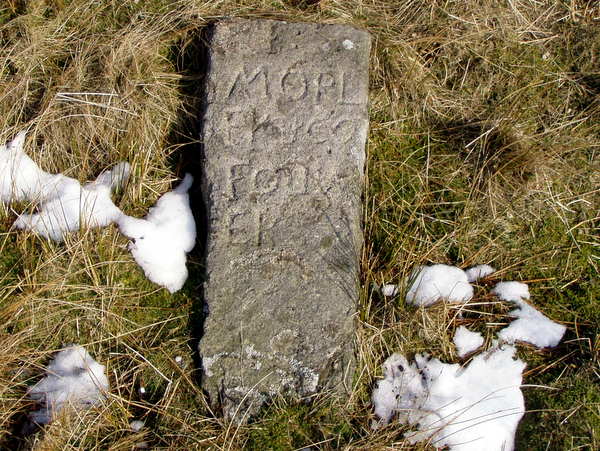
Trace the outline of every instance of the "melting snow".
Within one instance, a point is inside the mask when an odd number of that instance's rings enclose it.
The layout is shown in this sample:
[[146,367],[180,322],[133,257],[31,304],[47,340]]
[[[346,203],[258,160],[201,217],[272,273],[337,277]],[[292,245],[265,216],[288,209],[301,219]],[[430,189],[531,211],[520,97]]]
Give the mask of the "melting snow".
[[8,144],[0,146],[0,200],[6,203],[14,201],[25,201],[38,202],[38,212],[34,214],[20,214],[14,224],[16,228],[31,230],[38,234],[56,241],[62,241],[65,233],[79,229],[82,224],[92,227],[103,227],[117,220],[122,213],[113,203],[110,197],[111,190],[122,186],[128,178],[130,168],[128,163],[122,162],[118,164],[110,171],[103,172],[96,180],[82,187],[77,180],[60,174],[51,174],[42,170],[23,151],[26,134],[23,130]]
[[554,322],[528,304],[523,301],[515,301],[520,308],[512,311],[509,314],[517,319],[511,322],[509,326],[501,330],[497,335],[502,339],[508,342],[522,341],[530,343],[540,348],[547,347],[554,347],[558,345],[566,330],[565,326]]
[[411,278],[414,281],[406,296],[407,302],[417,305],[428,306],[440,300],[445,300],[451,302],[466,302],[472,298],[473,294],[473,288],[468,281],[467,274],[461,269],[456,267],[440,264],[429,266],[421,266],[415,269]]
[[510,343],[517,341],[524,341],[540,348],[553,347],[559,344],[567,328],[561,324],[556,323],[522,300],[529,299],[529,288],[526,283],[518,282],[501,282],[492,289],[492,294],[494,294],[504,301],[514,302],[519,308],[509,313],[510,316],[517,318],[498,333],[499,337]]
[[59,352],[49,364],[46,370],[46,376],[27,391],[30,397],[43,405],[41,409],[30,413],[31,421],[38,424],[48,424],[65,405],[70,405],[78,409],[88,408],[100,402],[109,386],[107,377],[104,373],[104,366],[96,362],[82,346],[74,345]]
[[128,246],[136,261],[141,267],[149,280],[168,289],[172,293],[178,291],[186,281],[188,274],[186,266],[186,253],[190,252],[195,245],[196,235],[196,227],[189,203],[188,191],[193,181],[191,174],[186,174],[185,178],[176,189],[163,195],[151,209],[145,219],[139,219],[124,215],[119,219],[118,224],[121,232],[132,240]]
[[415,355],[415,362],[410,364],[402,355],[394,354],[387,359],[383,366],[385,379],[380,380],[373,392],[374,411],[380,420],[375,427],[387,424],[395,412],[400,421],[417,427],[418,431],[407,434],[407,438],[412,442],[427,440],[438,448],[447,446],[453,451],[512,450],[516,428],[524,412],[524,402],[520,387],[525,363],[514,359],[515,347],[507,345],[478,355],[463,369],[457,364],[446,364],[436,359],[429,359],[427,355]]
[[460,326],[456,329],[453,341],[457,349],[457,353],[459,357],[463,357],[467,355],[476,350],[482,346],[484,342],[483,336],[479,333],[468,330],[465,326]]
[[0,146],[0,200],[5,203],[16,201],[35,200],[44,187],[48,184],[52,184],[54,176],[40,169],[23,151],[23,147],[25,140],[26,132],[22,131],[11,141]]
[[478,265],[470,268],[465,271],[466,272],[468,281],[472,283],[478,280],[486,277],[491,274],[495,272],[495,270],[492,266],[485,264],[481,264],[483,265]]
[[[525,362],[514,358],[516,348],[510,344],[499,346],[496,342],[493,349],[476,355],[467,366],[443,363],[437,359],[430,359],[427,354],[417,354],[411,364],[403,355],[393,354],[383,364],[384,379],[378,382],[372,396],[376,416],[380,419],[372,425],[376,428],[386,424],[396,415],[400,421],[416,427],[417,431],[406,434],[406,438],[413,443],[426,440],[438,448],[449,447],[451,451],[513,450],[516,428],[524,413],[524,401],[520,389]],[[470,283],[494,273],[494,269],[488,265],[479,265],[466,271],[443,264],[416,268],[412,276],[413,283],[406,297],[407,302],[427,306],[439,300],[454,302],[466,302],[474,295]],[[497,335],[506,342],[527,341],[539,347],[556,346],[567,328],[553,322],[524,301],[530,298],[528,285],[518,282],[500,282],[490,291],[502,300],[516,303],[519,308],[510,313],[516,320]],[[482,336],[461,326],[456,331],[454,339],[458,355],[463,357],[482,346],[484,341]],[[396,295],[396,286],[391,285],[382,287],[383,295]]]
[[523,299],[529,299],[530,295],[528,285],[524,283],[513,281],[508,282],[501,282],[497,284],[491,292],[491,294],[495,294],[497,296],[502,300],[509,301],[520,301]]
[[499,282],[491,292],[495,294],[501,299],[508,301],[514,302],[519,308],[510,312],[509,315],[518,319],[513,321],[505,328],[500,331],[497,335],[502,339],[511,343],[518,341],[528,342],[540,348],[557,346],[566,331],[566,327],[554,322],[523,300],[530,298],[529,290],[527,285],[522,282]]
[[394,414],[398,414],[400,422],[415,423],[419,415],[416,409],[421,402],[425,395],[425,389],[421,375],[415,364],[410,364],[404,356],[394,353],[383,364],[384,379],[379,381],[372,394],[372,398],[375,409],[375,413],[379,420],[373,424],[374,428],[388,424]]
[[129,164],[125,162],[119,162],[112,170],[101,173],[95,181],[88,183],[82,187],[77,180],[60,174],[48,176],[48,184],[40,190],[38,212],[34,214],[20,214],[13,225],[19,229],[31,230],[37,234],[59,242],[63,240],[66,233],[79,230],[81,225],[92,227],[104,227],[116,221],[122,216],[122,212],[111,200],[111,190],[121,187],[128,179],[130,168]]
[[150,280],[166,288],[172,293],[180,289],[187,278],[186,255],[195,245],[196,231],[194,219],[190,208],[188,191],[193,181],[191,175],[187,174],[181,184],[174,190],[163,195],[149,212],[145,219],[138,219],[124,215],[111,199],[111,191],[123,186],[129,177],[130,167],[126,162],[118,163],[112,170],[101,173],[96,180],[83,186],[75,179],[59,174],[50,174],[42,170],[23,151],[26,133],[21,131],[12,141],[0,146],[0,200],[6,202],[26,200],[39,203],[35,214],[20,214],[14,224],[14,228],[30,230],[37,234],[61,242],[67,232],[79,230],[80,226],[101,227],[117,222],[122,233],[132,240],[128,246],[135,259]]
[[392,297],[396,296],[399,292],[398,286],[394,284],[385,284],[381,287],[381,291],[384,297]]

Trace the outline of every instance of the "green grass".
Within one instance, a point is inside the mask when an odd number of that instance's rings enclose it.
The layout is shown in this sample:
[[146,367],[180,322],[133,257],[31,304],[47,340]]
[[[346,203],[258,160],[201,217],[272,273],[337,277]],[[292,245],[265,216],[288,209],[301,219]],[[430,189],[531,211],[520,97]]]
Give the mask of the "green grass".
[[[403,441],[404,426],[394,425],[373,433],[370,393],[384,359],[392,352],[428,352],[448,362],[458,361],[450,338],[456,326],[465,323],[491,341],[511,306],[486,303],[491,282],[476,289],[476,305],[460,319],[452,306],[439,305],[423,311],[406,306],[401,298],[383,299],[372,283],[393,282],[403,284],[415,265],[437,262],[466,266],[487,262],[501,270],[496,279],[529,281],[534,305],[550,317],[569,326],[563,343],[555,349],[542,351],[519,345],[519,356],[528,363],[524,380],[527,412],[518,430],[517,449],[597,449],[600,445],[598,373],[600,205],[600,59],[600,10],[591,1],[370,1],[162,0],[149,2],[97,0],[10,0],[0,7],[0,139],[5,140],[29,126],[27,153],[47,171],[64,171],[84,182],[123,158],[133,165],[132,179],[117,201],[126,214],[141,216],[185,169],[198,129],[199,87],[198,38],[204,25],[224,15],[353,24],[373,34],[370,80],[370,127],[364,213],[365,235],[357,332],[358,369],[351,400],[337,400],[325,394],[301,404],[277,399],[251,423],[238,428],[211,416],[197,382],[195,349],[201,312],[201,259],[197,252],[190,260],[190,279],[182,291],[172,296],[147,281],[126,249],[126,241],[113,227],[77,233],[60,246],[10,229],[15,213],[5,208],[0,215],[0,449],[129,449],[144,440],[154,449],[293,449],[311,445],[319,449],[425,449],[426,444],[411,446]],[[72,341],[82,344],[107,368],[112,390],[106,404],[79,416],[66,416],[32,437],[19,439],[18,424],[30,406],[24,393],[39,378],[53,351]],[[62,92],[114,93],[112,98],[92,94],[67,100],[56,95]],[[129,420],[144,418],[147,427],[135,434],[128,430]],[[182,367],[173,358],[183,356]]]
[[248,433],[248,437],[244,444],[244,449],[253,450],[282,450],[297,449],[309,446],[318,441],[332,449],[338,449],[352,440],[353,432],[353,427],[349,422],[349,417],[343,415],[343,410],[339,408],[335,410],[328,405],[320,406],[316,402],[311,405],[295,405],[289,406],[284,403],[266,408],[263,414],[252,425]]

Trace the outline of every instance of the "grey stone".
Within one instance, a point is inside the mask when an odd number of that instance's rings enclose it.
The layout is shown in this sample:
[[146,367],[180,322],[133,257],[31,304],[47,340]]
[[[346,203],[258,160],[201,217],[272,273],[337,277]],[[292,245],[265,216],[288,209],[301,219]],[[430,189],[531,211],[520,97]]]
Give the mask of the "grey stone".
[[358,264],[362,243],[361,198],[368,120],[368,63],[371,37],[367,33],[348,26],[281,22],[268,20],[230,20],[214,25],[208,41],[208,67],[203,137],[205,152],[203,194],[208,216],[205,295],[207,316],[200,345],[204,387],[214,408],[222,408],[225,416],[241,422],[270,398],[278,395],[300,398],[324,389],[342,393],[350,388],[354,367],[354,317],[358,295]]

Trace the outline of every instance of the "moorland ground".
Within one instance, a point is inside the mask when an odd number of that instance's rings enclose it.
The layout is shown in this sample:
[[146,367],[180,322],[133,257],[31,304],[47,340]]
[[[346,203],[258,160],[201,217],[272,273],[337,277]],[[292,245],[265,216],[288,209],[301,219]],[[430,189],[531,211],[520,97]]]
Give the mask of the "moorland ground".
[[[249,425],[227,424],[209,414],[197,383],[194,357],[201,304],[198,294],[202,272],[199,250],[188,261],[191,276],[183,290],[172,296],[146,280],[126,249],[126,239],[113,227],[73,234],[61,245],[10,229],[16,213],[28,206],[3,206],[0,218],[0,449],[80,450],[128,450],[144,440],[153,449],[293,449],[311,445],[319,449],[427,449],[427,445],[410,446],[402,441],[407,428],[396,425],[372,432],[370,393],[384,359],[394,351],[412,354],[425,351],[447,362],[458,362],[450,337],[460,323],[483,333],[488,343],[507,320],[510,306],[499,304],[486,293],[496,280],[528,281],[534,306],[569,328],[560,346],[544,351],[520,344],[519,356],[529,364],[524,374],[526,414],[518,429],[517,450],[600,449],[600,427],[598,270],[600,165],[600,8],[594,0],[312,0],[213,0],[6,0],[0,4],[0,138],[3,142],[28,127],[27,153],[47,171],[64,173],[85,182],[121,159],[133,166],[132,180],[116,200],[125,213],[141,217],[188,167],[198,147],[202,28],[225,15],[350,24],[368,30],[373,36],[370,79],[370,128],[364,199],[365,243],[361,263],[361,288],[356,333],[358,368],[350,401],[341,402],[325,394],[300,403],[277,399]],[[31,405],[25,392],[41,375],[51,355],[65,343],[81,343],[106,367],[112,390],[102,407],[62,417],[36,435],[20,437],[19,426]],[[402,296],[385,299],[373,286],[387,281],[402,284],[415,265],[435,262],[466,266],[488,262],[500,271],[478,288],[473,302],[461,311],[447,304],[419,310],[405,305]],[[147,425],[138,433],[129,432],[129,421],[142,418]]]

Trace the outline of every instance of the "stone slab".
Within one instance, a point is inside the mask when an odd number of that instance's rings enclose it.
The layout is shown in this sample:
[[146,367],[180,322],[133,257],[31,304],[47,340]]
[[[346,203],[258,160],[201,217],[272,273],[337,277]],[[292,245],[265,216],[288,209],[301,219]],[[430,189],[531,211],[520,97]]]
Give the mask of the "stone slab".
[[202,359],[203,385],[214,408],[239,421],[253,413],[268,399],[277,395],[303,397],[324,389],[342,392],[349,389],[354,369],[354,317],[358,295],[358,263],[362,244],[361,199],[368,120],[368,64],[370,48],[370,34],[348,26],[282,22],[269,20],[229,20],[214,25],[209,36],[205,112],[203,126],[204,159],[203,194],[208,216],[204,294],[207,313],[199,351]]

